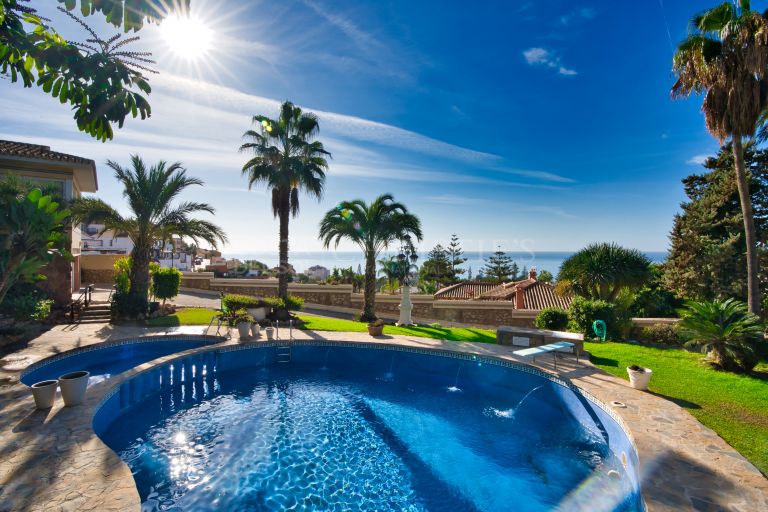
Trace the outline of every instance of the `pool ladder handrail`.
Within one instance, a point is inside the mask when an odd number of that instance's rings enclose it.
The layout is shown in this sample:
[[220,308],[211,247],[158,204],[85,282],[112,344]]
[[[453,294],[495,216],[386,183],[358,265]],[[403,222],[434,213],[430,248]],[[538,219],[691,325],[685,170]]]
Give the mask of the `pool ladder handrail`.
[[[293,334],[293,321],[289,319],[289,334],[288,345],[278,345],[276,348],[276,359],[279,364],[286,364],[291,362],[292,351],[290,343],[292,343],[294,339]],[[280,341],[279,330],[279,321],[277,321],[276,339]]]

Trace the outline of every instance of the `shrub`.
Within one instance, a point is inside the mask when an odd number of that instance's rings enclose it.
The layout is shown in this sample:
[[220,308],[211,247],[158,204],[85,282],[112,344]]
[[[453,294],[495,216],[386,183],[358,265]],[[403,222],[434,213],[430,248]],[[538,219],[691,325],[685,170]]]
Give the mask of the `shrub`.
[[234,312],[241,309],[255,308],[267,306],[266,299],[261,299],[247,295],[237,294],[227,294],[222,297],[222,307],[225,312]]
[[615,305],[606,301],[600,300],[591,300],[580,297],[575,297],[569,309],[569,322],[568,326],[570,330],[584,334],[585,338],[591,338],[595,336],[592,327],[595,320],[603,320],[606,324],[608,336],[612,338],[619,337],[621,329],[621,323],[618,317]]
[[113,314],[120,318],[136,318],[145,316],[148,311],[148,297],[134,293],[118,293],[113,294],[112,303],[112,308]]
[[535,320],[536,328],[550,330],[561,331],[567,328],[569,320],[567,311],[556,307],[549,307],[543,309],[537,316]]
[[162,299],[164,303],[167,299],[172,299],[178,295],[180,287],[182,275],[178,269],[174,268],[160,268],[152,275],[153,291],[156,298]]
[[47,319],[50,314],[52,301],[48,299],[44,292],[30,283],[19,283],[9,290],[0,308],[1,312],[10,316],[16,321],[36,320],[41,321]]
[[714,365],[725,370],[738,371],[751,371],[766,351],[766,343],[762,324],[759,317],[749,312],[746,303],[734,299],[701,302],[687,301],[684,308],[679,311],[681,317],[680,328],[681,332],[687,339],[686,346],[700,348]]
[[131,257],[124,257],[116,260],[113,265],[113,268],[115,272],[115,284],[117,293],[126,294],[130,292],[130,280],[129,275],[131,264]]
[[667,345],[681,345],[683,341],[680,335],[679,326],[675,323],[658,323],[641,329],[640,334],[640,340]]
[[47,320],[50,316],[51,312],[51,308],[54,302],[53,300],[49,299],[42,299],[37,301],[34,312],[31,316],[32,319],[39,321],[43,321]]
[[285,307],[290,311],[298,311],[302,309],[304,305],[304,299],[300,297],[296,296],[289,296],[285,302]]

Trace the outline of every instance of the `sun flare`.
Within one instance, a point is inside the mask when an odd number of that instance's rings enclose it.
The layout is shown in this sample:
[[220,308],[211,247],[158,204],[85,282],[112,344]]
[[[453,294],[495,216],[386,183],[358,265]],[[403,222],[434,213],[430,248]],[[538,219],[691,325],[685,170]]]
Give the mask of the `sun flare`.
[[213,31],[201,20],[193,16],[177,15],[173,15],[165,19],[160,26],[161,32],[164,39],[172,52],[183,58],[190,60],[196,59],[206,54],[212,46]]

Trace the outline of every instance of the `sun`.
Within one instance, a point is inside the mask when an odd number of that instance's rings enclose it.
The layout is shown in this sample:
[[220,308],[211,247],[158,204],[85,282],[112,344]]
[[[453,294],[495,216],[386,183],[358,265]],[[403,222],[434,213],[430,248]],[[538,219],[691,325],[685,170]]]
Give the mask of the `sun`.
[[211,49],[213,36],[213,32],[203,21],[196,17],[185,15],[173,15],[166,18],[160,25],[160,30],[163,38],[169,46],[170,50],[178,56],[190,60],[195,60],[204,55]]

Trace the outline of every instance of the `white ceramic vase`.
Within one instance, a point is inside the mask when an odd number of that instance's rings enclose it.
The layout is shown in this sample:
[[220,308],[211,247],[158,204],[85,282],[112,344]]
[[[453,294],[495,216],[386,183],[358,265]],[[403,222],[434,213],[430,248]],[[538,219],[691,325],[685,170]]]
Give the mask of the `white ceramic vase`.
[[37,409],[50,409],[53,405],[58,384],[58,380],[46,380],[33,384],[31,387],[32,393]]
[[627,372],[629,376],[631,386],[635,389],[642,390],[648,390],[649,383],[652,376],[652,370],[645,368],[641,370],[634,370],[627,367]]
[[237,327],[240,339],[243,339],[248,338],[250,335],[250,323],[248,322],[241,322],[237,324]]
[[274,338],[274,334],[275,328],[273,327],[266,327],[265,329],[268,340],[273,340]]
[[251,324],[251,329],[252,335],[255,339],[260,337],[260,326],[261,325],[256,322],[255,322]]
[[58,383],[61,389],[62,396],[65,406],[72,406],[80,404],[84,401],[90,373],[86,371],[77,371],[63,375],[59,378]]

